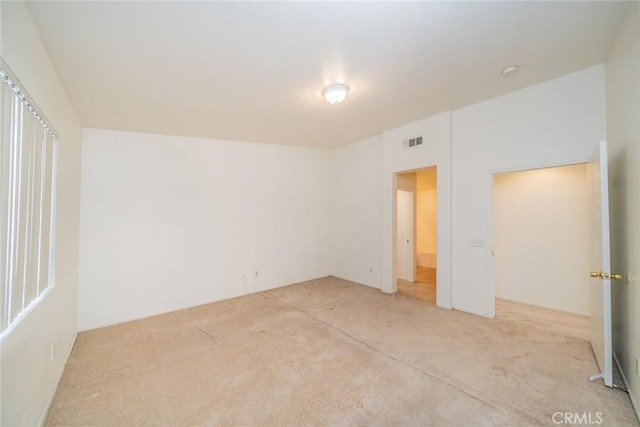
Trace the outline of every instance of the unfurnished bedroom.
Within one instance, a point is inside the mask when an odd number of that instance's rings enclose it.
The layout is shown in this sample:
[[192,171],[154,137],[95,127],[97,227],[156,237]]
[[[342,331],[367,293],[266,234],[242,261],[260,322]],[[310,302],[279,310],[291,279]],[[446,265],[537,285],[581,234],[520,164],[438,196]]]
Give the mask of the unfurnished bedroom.
[[0,6],[0,425],[5,426],[406,426],[577,425],[638,426],[640,387],[640,174],[640,7],[636,1],[452,2],[1,1]]

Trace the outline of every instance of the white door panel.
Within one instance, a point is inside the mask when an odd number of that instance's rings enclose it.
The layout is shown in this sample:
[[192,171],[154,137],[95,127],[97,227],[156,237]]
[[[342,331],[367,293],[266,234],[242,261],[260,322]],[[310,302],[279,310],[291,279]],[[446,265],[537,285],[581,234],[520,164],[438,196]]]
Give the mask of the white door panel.
[[413,193],[408,191],[398,190],[397,193],[397,276],[412,283],[414,279],[413,256]]
[[590,377],[591,381],[602,378],[606,386],[612,387],[612,342],[611,319],[611,271],[610,248],[607,152],[607,141],[601,141],[595,151],[588,165],[588,175],[590,191],[590,230],[592,238],[590,263],[592,280],[590,284],[591,292],[591,343],[601,373]]

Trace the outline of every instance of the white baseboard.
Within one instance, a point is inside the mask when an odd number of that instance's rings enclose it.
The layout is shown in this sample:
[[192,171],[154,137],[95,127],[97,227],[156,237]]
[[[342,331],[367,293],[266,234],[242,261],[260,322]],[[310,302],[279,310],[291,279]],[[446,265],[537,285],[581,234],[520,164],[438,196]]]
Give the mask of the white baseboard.
[[620,373],[625,386],[628,392],[629,397],[633,408],[637,418],[640,420],[640,412],[639,408],[638,403],[631,389],[627,380],[624,372],[614,351],[613,355],[613,359]]
[[40,418],[40,420],[37,425],[39,427],[43,427],[50,408],[54,398],[57,391],[57,388],[59,384],[65,369],[67,363],[75,344],[78,334],[78,332],[76,332],[73,340],[70,347],[68,348],[66,356],[62,365],[62,369],[59,373],[56,385],[53,389],[53,391],[49,397],[49,401]]

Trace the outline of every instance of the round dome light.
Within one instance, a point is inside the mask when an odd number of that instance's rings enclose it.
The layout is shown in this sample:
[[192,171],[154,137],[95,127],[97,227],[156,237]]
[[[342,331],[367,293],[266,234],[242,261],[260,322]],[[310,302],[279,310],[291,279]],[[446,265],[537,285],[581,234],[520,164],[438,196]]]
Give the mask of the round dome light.
[[346,97],[349,90],[348,86],[344,84],[335,84],[328,86],[324,89],[322,93],[327,102],[334,104],[338,104],[344,101]]

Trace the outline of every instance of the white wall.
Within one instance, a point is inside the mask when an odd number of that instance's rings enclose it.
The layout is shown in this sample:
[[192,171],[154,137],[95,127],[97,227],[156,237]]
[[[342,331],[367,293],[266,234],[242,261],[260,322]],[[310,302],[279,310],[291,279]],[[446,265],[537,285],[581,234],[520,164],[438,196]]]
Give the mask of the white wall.
[[493,224],[494,276],[496,297],[579,314],[590,315],[590,278],[588,274],[590,251],[588,212],[590,208],[589,200],[586,164],[575,165],[494,175],[493,198]]
[[[606,137],[604,74],[604,66],[600,65],[452,112],[452,130],[453,196],[452,200],[453,224],[453,306],[458,309],[490,317],[494,316],[494,290],[490,279],[491,255],[491,199],[492,173],[519,170],[586,161],[598,142]],[[471,247],[470,239],[485,239],[486,247]]]
[[610,181],[612,250],[612,268],[614,272],[629,276],[627,281],[613,283],[613,347],[630,387],[630,395],[639,417],[638,402],[640,395],[640,379],[636,372],[636,358],[640,358],[640,140],[640,10],[638,3],[633,3],[608,55],[606,66],[607,112]]
[[211,302],[331,274],[330,236],[331,232],[331,172],[330,151],[320,149],[85,129],[83,137],[79,327],[83,330]]
[[[438,229],[437,233],[438,247],[437,274],[437,305],[451,308],[451,245],[451,210],[450,197],[451,193],[450,124],[450,113],[447,112],[383,132],[382,168],[382,290],[386,292],[394,292],[396,287],[394,231],[396,226],[395,222],[396,190],[397,173],[437,165],[438,219]],[[415,148],[403,148],[402,140],[416,136],[423,136],[423,145]]]
[[[77,327],[78,245],[80,189],[81,130],[78,119],[69,102],[24,2],[0,2],[1,18],[1,55],[37,103],[59,134],[58,148],[57,205],[55,229],[56,234],[55,289],[17,327],[1,344],[1,391],[0,424],[4,426],[31,426],[41,423],[54,393],[76,335]],[[51,345],[55,345],[55,358],[51,360]]]
[[333,169],[333,275],[380,289],[381,277],[381,236],[380,231],[382,222],[381,215],[382,178],[381,171],[382,139],[381,135],[332,150]]

